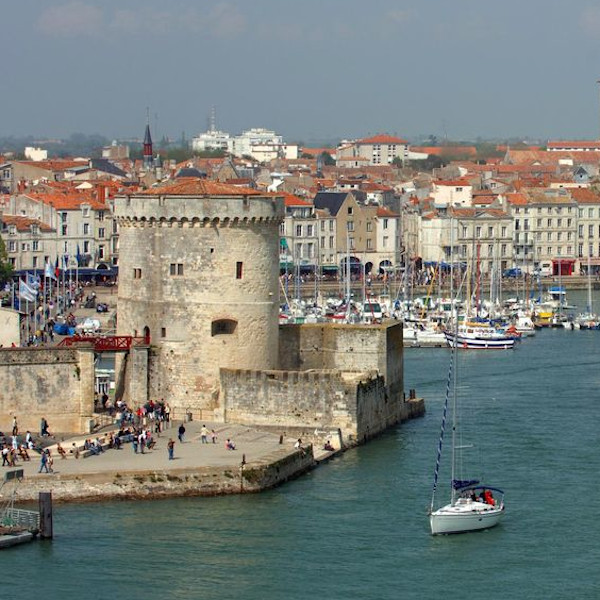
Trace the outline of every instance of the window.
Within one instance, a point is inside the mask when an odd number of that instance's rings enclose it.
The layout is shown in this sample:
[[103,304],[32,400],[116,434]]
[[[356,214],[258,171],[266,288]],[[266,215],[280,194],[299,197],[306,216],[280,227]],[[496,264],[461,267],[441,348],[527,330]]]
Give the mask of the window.
[[105,211],[101,210],[99,210],[97,214],[98,216],[98,220],[100,221],[104,221],[105,217]]
[[100,239],[104,239],[105,237],[105,229],[106,228],[102,227],[98,229],[98,236]]
[[330,232],[334,231],[334,220],[329,220],[329,230]]
[[32,243],[32,251],[39,251],[39,241],[37,240],[33,240]]
[[331,236],[329,238],[329,248],[332,249],[334,248],[334,238],[335,237]]
[[547,227],[552,227],[552,219],[547,219]]
[[571,227],[572,225],[572,220],[573,219],[569,218],[567,220],[567,227]]
[[368,232],[372,232],[373,228],[372,225],[373,225],[371,221],[368,221],[366,225],[366,231]]
[[296,237],[302,237],[302,225],[296,225]]
[[594,209],[592,208],[588,208],[588,216],[589,218],[593,218],[594,216]]
[[552,232],[547,232],[547,241],[552,241]]
[[183,276],[184,272],[183,264],[181,263],[171,263],[170,266],[170,275],[173,276]]
[[563,219],[559,218],[557,220],[557,227],[562,227],[562,220]]
[[14,241],[10,241],[8,245],[8,248],[9,252],[15,252],[16,250],[16,242]]
[[89,217],[90,211],[90,207],[88,206],[82,206],[82,216],[85,218]]
[[557,232],[557,241],[561,241],[562,239],[562,232],[558,231],[560,232]]
[[366,246],[367,250],[369,250],[373,249],[373,246],[372,239],[368,238],[366,241]]
[[501,247],[501,256],[504,257],[506,256],[507,252],[507,246],[506,244],[502,244]]
[[578,247],[578,256],[581,257],[583,256],[583,244],[579,244]]
[[38,264],[38,257],[36,256],[35,255],[32,259],[32,266],[35,270],[37,268]]
[[320,247],[323,248],[325,247],[325,236],[321,236],[320,241]]
[[351,250],[354,250],[355,248],[355,242],[354,238],[349,238],[349,246]]
[[476,229],[476,238],[481,238],[481,226],[477,226]]
[[573,232],[569,231],[567,233],[567,240],[570,241],[572,240],[572,233]]
[[133,271],[133,278],[136,279],[141,279],[142,277],[142,269],[140,268],[134,268]]
[[325,220],[322,220],[320,223],[320,228],[322,232],[325,231]]
[[243,271],[243,262],[239,261],[237,262],[236,263],[236,279],[242,279]]
[[67,224],[62,224],[61,229],[61,235],[66,236],[68,232],[68,228]]
[[579,225],[578,229],[578,233],[579,237],[583,237],[584,233],[584,227],[583,225]]
[[594,227],[593,225],[589,225],[588,228],[588,237],[593,238],[594,236]]
[[22,243],[21,246],[21,251],[29,251],[30,248],[28,243]]
[[492,238],[494,237],[493,226],[489,226],[488,229],[488,238]]
[[488,251],[488,257],[492,257],[493,256],[493,252],[494,246],[491,244],[489,244],[487,249]]
[[507,235],[507,226],[502,226],[501,231],[501,237],[506,237]]
[[347,210],[347,214],[349,215],[353,215],[353,207],[351,206],[349,206]]
[[462,237],[464,238],[468,237],[468,230],[467,226],[462,226]]
[[90,227],[89,223],[84,223],[83,226],[83,235],[89,235],[90,231]]
[[166,336],[166,329],[165,327],[161,327],[160,336],[161,338],[165,338]]
[[88,241],[84,241],[83,246],[83,250],[84,254],[89,254],[90,252],[90,242]]
[[388,229],[389,221],[389,219],[388,218],[384,218],[383,221],[383,228],[384,230]]
[[230,319],[221,319],[211,322],[211,336],[213,337],[217,335],[230,335],[234,333],[237,327],[237,321]]
[[382,245],[385,249],[386,248],[388,247],[388,243],[389,237],[387,236],[383,236]]
[[536,221],[537,228],[538,227],[542,227],[542,219],[538,218]]
[[347,231],[354,231],[354,222],[352,221],[348,221],[347,224]]
[[68,213],[66,212],[62,212],[58,214],[60,215],[61,222],[65,223],[67,221]]
[[100,245],[98,248],[98,258],[100,259],[104,259],[105,257],[105,247],[104,245]]
[[312,237],[313,235],[313,225],[307,225],[307,234],[306,232],[307,237]]

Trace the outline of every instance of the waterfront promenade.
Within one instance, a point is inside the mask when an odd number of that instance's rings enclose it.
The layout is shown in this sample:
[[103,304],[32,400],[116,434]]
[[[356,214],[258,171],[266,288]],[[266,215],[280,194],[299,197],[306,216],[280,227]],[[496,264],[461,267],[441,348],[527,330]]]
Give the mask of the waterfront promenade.
[[[57,440],[68,453],[74,441],[80,449],[86,439],[93,439],[109,430],[94,435],[60,436],[46,441],[46,446],[51,448],[54,461],[52,473],[40,473],[40,455],[30,451],[31,461],[19,461],[16,467],[24,469],[24,479],[18,487],[17,496],[19,500],[36,500],[39,491],[52,491],[56,501],[101,500],[113,498],[162,497],[192,495],[212,495],[256,491],[274,486],[315,466],[316,461],[329,453],[315,449],[314,456],[311,448],[300,452],[294,446],[297,438],[258,430],[239,425],[193,422],[184,423],[186,430],[183,444],[178,441],[177,432],[181,421],[176,421],[158,436],[154,433],[156,444],[151,450],[135,453],[131,443],[125,443],[120,450],[108,449],[97,455],[75,458],[71,453],[63,460],[55,450]],[[202,443],[200,431],[204,423],[209,431],[214,428],[218,436],[216,443]],[[174,459],[169,461],[167,449],[169,438],[175,440]],[[224,446],[228,437],[236,444],[236,450],[229,450]],[[241,478],[242,470],[246,475],[242,483]]]

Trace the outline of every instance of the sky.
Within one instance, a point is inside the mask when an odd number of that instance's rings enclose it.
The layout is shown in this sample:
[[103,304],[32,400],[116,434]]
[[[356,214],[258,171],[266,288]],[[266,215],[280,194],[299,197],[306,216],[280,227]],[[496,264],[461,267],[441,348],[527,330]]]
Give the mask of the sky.
[[410,139],[431,135],[460,141],[480,138],[561,139],[592,139],[600,137],[600,6],[595,0],[246,0],[23,0],[3,3],[3,34],[0,39],[3,65],[0,136],[65,137],[74,132],[101,134],[109,138],[142,137],[148,106],[154,138],[192,136],[206,130],[211,108],[215,106],[217,127],[234,135],[253,126],[273,129],[290,141],[310,143],[387,133]]

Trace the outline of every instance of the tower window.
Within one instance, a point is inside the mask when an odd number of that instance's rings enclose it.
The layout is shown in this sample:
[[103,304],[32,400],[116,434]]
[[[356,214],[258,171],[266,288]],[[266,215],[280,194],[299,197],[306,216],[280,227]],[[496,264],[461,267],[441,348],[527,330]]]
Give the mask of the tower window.
[[236,279],[242,279],[243,271],[243,262],[239,261],[237,262],[236,263]]
[[170,275],[173,276],[183,276],[184,272],[182,263],[171,263],[170,266]]
[[133,271],[133,278],[136,279],[141,279],[142,277],[142,269],[140,268],[134,268]]
[[211,336],[222,335],[229,335],[234,333],[237,327],[237,321],[230,319],[219,319],[221,320],[216,320],[211,323]]

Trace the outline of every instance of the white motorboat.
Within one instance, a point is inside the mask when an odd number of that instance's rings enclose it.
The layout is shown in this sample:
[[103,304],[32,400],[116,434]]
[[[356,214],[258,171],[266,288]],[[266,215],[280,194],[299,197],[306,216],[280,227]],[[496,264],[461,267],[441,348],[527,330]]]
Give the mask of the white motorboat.
[[461,324],[453,331],[444,331],[448,346],[464,349],[513,349],[517,338],[512,335],[506,335],[499,332],[488,324],[482,323],[465,322]]

